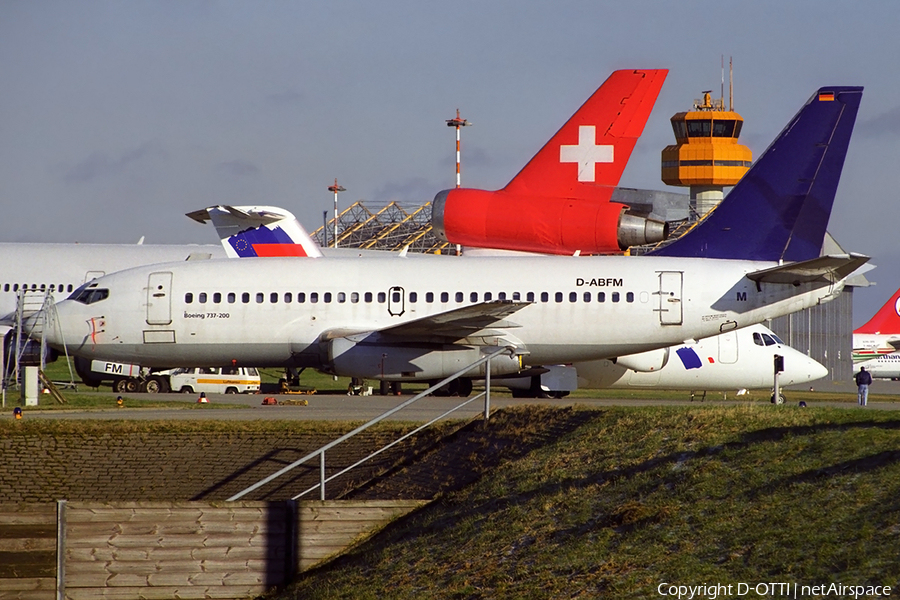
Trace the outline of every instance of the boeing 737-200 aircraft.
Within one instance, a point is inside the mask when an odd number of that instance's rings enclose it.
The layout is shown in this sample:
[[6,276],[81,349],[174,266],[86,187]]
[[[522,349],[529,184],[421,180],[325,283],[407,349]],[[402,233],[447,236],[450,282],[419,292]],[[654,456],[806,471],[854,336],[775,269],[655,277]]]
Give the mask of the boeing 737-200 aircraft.
[[868,259],[859,255],[819,256],[863,88],[829,86],[814,94],[711,216],[680,239],[648,256],[547,256],[422,260],[395,256],[323,259],[263,258],[174,263],[133,269],[94,280],[57,306],[58,322],[43,329],[50,345],[84,357],[118,358],[148,366],[187,365],[310,366],[340,375],[395,381],[437,380],[470,365],[488,349],[511,347],[510,355],[492,362],[492,374],[515,374],[527,365],[563,364],[634,354],[722,333],[828,301],[841,291],[845,278]]

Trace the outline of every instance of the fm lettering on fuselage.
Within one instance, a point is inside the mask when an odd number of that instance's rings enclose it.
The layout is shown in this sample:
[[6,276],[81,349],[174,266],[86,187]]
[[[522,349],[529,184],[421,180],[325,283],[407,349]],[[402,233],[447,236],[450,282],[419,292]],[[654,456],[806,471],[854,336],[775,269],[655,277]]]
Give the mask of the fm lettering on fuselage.
[[582,287],[586,286],[591,287],[623,287],[623,278],[592,278],[590,279],[576,278],[576,287]]

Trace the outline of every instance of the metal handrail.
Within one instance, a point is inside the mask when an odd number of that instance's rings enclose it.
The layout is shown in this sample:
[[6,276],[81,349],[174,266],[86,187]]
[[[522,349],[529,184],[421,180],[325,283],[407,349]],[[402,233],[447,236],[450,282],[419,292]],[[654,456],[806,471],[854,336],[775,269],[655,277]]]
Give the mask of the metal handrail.
[[[320,457],[320,480],[318,484],[291,499],[296,499],[317,488],[320,488],[320,500],[325,500],[325,483],[366,461],[447,415],[480,398],[485,397],[484,419],[489,419],[490,403],[490,360],[497,355],[508,351],[512,357],[516,352],[515,347],[505,346],[485,355],[474,362],[386,412],[333,441],[297,460],[276,472],[228,498],[227,501],[235,501],[256,490],[300,465],[318,456]],[[443,386],[484,363],[487,363],[486,372],[485,391],[453,408],[435,419],[382,448],[330,478],[325,478],[325,452],[405,408]]]

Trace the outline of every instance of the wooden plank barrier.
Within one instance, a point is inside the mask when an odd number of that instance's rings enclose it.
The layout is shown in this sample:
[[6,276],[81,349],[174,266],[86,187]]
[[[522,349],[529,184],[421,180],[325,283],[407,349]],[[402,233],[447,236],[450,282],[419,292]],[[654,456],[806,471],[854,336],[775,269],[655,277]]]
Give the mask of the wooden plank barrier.
[[57,599],[57,576],[63,597],[73,600],[89,599],[250,598],[287,584],[296,574],[336,555],[381,529],[385,524],[424,505],[426,501],[307,501],[303,502],[177,502],[61,503],[60,518],[63,534],[59,541],[64,548],[61,572],[57,573],[57,507],[56,503],[0,505],[0,599]]
[[36,504],[0,504],[0,599],[39,600],[56,598],[57,552],[57,505],[53,503]]

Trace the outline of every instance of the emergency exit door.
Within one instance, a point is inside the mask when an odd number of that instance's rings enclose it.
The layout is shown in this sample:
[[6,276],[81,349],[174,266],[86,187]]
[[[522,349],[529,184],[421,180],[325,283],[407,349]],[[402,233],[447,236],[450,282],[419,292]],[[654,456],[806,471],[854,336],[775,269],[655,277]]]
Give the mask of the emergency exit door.
[[659,309],[660,323],[663,325],[681,325],[683,321],[682,292],[683,286],[683,272],[659,272]]
[[147,325],[167,325],[172,322],[171,311],[171,298],[172,272],[154,272],[149,275],[147,291]]

